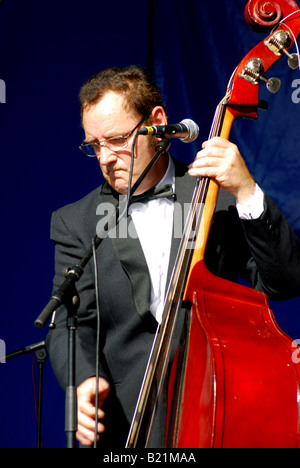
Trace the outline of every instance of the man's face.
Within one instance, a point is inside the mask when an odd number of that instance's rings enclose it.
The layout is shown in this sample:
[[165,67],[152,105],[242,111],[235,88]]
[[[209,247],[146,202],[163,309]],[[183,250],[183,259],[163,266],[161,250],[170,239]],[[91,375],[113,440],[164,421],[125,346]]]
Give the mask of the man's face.
[[[123,98],[120,94],[113,92],[107,92],[99,102],[87,107],[83,113],[83,125],[85,132],[85,142],[92,143],[97,143],[102,142],[101,147],[97,155],[101,170],[105,179],[119,194],[127,194],[130,169],[132,143],[136,131],[129,137],[127,147],[123,149],[113,151],[105,146],[105,141],[109,138],[129,135],[128,134],[137,126],[141,119],[141,117],[126,109]],[[139,136],[135,146],[135,156],[132,182],[134,183],[152,158],[154,153],[153,147],[150,146],[148,137]]]

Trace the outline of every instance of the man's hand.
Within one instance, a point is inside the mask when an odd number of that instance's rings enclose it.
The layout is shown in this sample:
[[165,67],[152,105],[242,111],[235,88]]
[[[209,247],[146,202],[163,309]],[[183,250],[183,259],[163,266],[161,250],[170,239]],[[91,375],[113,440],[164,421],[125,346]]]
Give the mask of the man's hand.
[[230,192],[235,196],[239,204],[245,204],[255,192],[255,182],[248,169],[236,145],[223,138],[215,137],[203,143],[202,150],[197,153],[195,160],[190,166],[189,170],[189,174],[193,176],[208,177],[217,181],[221,187]]
[[[78,410],[77,414],[78,420],[78,424],[76,436],[81,444],[89,446],[93,444],[95,437],[95,425],[96,411],[95,407],[96,391],[96,378],[92,377],[83,382],[77,389],[77,396]],[[102,419],[105,415],[102,409],[101,409],[109,392],[109,385],[105,379],[99,377],[99,382],[98,419]],[[103,433],[105,429],[104,425],[98,421],[98,426],[97,430],[98,434]],[[99,439],[99,435],[97,439]]]

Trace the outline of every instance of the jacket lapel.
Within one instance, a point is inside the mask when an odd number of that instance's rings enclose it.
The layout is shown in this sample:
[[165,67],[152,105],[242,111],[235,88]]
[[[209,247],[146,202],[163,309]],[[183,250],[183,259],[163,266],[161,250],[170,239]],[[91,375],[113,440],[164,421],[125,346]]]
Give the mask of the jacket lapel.
[[[123,269],[129,277],[131,283],[134,302],[139,315],[143,318],[154,319],[149,309],[151,290],[150,278],[145,257],[132,220],[131,216],[124,216],[114,231],[114,235],[109,236]],[[101,194],[103,202],[113,203],[116,208],[119,198],[117,193],[112,190],[105,181],[102,188]]]
[[112,239],[113,244],[123,268],[129,277],[132,285],[132,291],[135,304],[139,315],[144,318],[152,316],[149,308],[151,292],[151,286],[149,273],[145,257],[132,220],[131,216],[130,216],[123,220],[124,222],[122,229],[127,229],[127,235],[123,237],[118,236]]

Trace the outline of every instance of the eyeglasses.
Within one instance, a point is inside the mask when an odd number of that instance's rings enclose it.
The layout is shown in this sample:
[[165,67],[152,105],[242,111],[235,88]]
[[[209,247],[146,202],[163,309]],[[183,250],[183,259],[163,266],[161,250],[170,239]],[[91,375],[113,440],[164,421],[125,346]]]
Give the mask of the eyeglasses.
[[113,152],[124,149],[128,146],[128,140],[139,126],[144,120],[144,116],[142,119],[134,128],[130,133],[124,136],[120,136],[112,137],[102,141],[91,143],[84,143],[79,146],[79,148],[83,153],[89,157],[96,157],[100,154],[101,146],[105,146]]

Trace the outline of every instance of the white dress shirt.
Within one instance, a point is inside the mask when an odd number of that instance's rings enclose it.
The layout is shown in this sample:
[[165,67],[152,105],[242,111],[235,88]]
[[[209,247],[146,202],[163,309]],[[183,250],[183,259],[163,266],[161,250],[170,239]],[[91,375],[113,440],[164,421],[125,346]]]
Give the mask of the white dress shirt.
[[264,210],[264,193],[256,183],[256,190],[254,194],[248,201],[246,204],[241,205],[237,203],[236,205],[238,212],[240,218],[248,220],[252,219],[256,219],[260,217]]

